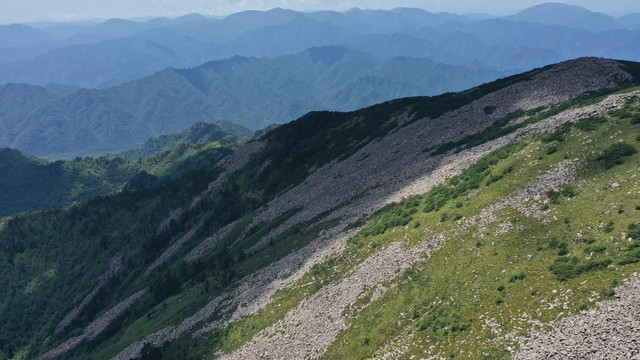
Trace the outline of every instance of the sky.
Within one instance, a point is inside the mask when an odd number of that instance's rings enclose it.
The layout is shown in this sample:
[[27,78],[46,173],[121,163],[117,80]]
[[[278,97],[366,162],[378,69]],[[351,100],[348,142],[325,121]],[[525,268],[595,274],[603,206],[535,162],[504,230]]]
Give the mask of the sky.
[[[527,0],[0,0],[0,24],[42,21],[73,21],[91,19],[159,17],[176,17],[192,13],[199,13],[205,15],[222,16],[246,10],[266,10],[278,7],[303,11],[324,10],[344,11],[356,7],[364,9],[390,9],[396,7],[414,7],[433,12],[445,11],[463,14],[478,13],[497,15],[510,15],[533,5],[553,1]],[[564,3],[581,6],[591,10],[617,16],[633,12],[640,12],[640,0],[565,0]]]

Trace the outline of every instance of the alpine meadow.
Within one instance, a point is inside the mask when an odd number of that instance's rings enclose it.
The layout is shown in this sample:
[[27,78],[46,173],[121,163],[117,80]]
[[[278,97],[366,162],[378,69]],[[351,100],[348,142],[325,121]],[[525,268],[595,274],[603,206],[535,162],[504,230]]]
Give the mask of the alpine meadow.
[[[146,17],[160,2],[148,2],[149,13],[123,9],[128,18],[49,20],[0,25],[0,228],[0,360],[387,359],[635,359],[640,357],[640,64],[640,7],[613,15],[559,3],[534,4],[503,16],[489,14],[470,9],[460,14],[404,7],[387,10],[317,10],[309,2],[282,2],[297,10],[254,8],[224,16],[213,13]],[[217,6],[248,6],[220,0]],[[60,13],[70,5],[57,2]]]

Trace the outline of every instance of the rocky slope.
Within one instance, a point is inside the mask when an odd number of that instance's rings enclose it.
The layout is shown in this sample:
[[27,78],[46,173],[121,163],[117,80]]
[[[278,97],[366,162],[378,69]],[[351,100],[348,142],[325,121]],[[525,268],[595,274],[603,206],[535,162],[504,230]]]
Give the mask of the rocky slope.
[[[634,354],[633,338],[625,336],[638,325],[624,318],[634,306],[630,295],[638,284],[634,225],[640,191],[633,179],[637,176],[635,108],[640,92],[631,86],[637,79],[637,65],[596,58],[584,58],[551,66],[458,94],[397,100],[349,114],[313,113],[266,134],[197,176],[137,193],[145,201],[139,210],[147,220],[138,242],[124,241],[123,226],[109,225],[109,212],[102,209],[102,225],[83,225],[114,236],[104,256],[88,254],[99,266],[76,287],[77,298],[48,316],[59,321],[41,325],[40,331],[10,353],[27,352],[30,357],[115,359],[154,358],[386,358],[535,358],[545,350],[551,355],[603,358],[608,342],[620,354]],[[41,345],[61,321],[77,314],[86,298],[102,287],[111,289],[99,310],[74,322]],[[38,221],[20,217],[8,221],[0,239],[17,242]],[[580,330],[600,321],[595,318],[615,319],[625,326],[606,325],[595,334]],[[63,281],[77,271],[54,259],[59,269],[52,281]],[[622,278],[627,279],[617,298],[597,308],[594,304],[610,298]],[[36,254],[37,247],[10,254],[18,267],[22,256]],[[555,335],[545,335],[552,321],[580,312],[554,325]],[[123,259],[117,275],[112,275],[113,259]],[[29,294],[47,294],[36,282]],[[46,267],[30,283],[47,274]]]

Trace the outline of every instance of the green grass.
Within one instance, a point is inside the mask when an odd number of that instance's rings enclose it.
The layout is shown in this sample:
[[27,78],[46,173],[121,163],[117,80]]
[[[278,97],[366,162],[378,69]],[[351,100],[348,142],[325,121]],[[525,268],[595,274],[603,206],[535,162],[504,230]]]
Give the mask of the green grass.
[[[637,183],[631,178],[638,160],[638,154],[629,154],[627,161],[610,168],[590,161],[591,153],[582,144],[583,138],[576,129],[563,133],[565,140],[551,156],[534,140],[515,156],[496,164],[496,168],[514,167],[520,170],[518,174],[510,173],[494,183],[486,184],[464,199],[462,207],[448,201],[438,210],[412,215],[423,225],[400,234],[408,234],[410,244],[425,240],[421,229],[427,228],[434,233],[458,228],[450,221],[441,222],[440,213],[457,213],[469,218],[507,192],[523,186],[540,172],[565,158],[580,158],[583,165],[579,169],[579,179],[587,181],[579,187],[573,185],[562,188],[548,209],[559,218],[546,226],[513,210],[503,209],[497,216],[521,231],[513,230],[503,235],[494,235],[498,224],[494,223],[481,235],[475,227],[453,236],[429,259],[415,265],[393,281],[395,285],[379,300],[363,310],[352,322],[351,327],[340,334],[323,358],[330,359],[371,357],[392,339],[403,339],[408,349],[402,356],[427,357],[433,355],[444,357],[491,359],[511,357],[505,346],[516,346],[503,334],[525,335],[528,330],[537,327],[529,318],[544,323],[592,307],[597,300],[610,298],[614,294],[613,286],[640,269],[640,254],[638,242],[629,243],[616,234],[623,231],[639,236],[635,208],[639,196],[627,196]],[[627,119],[610,118],[590,131],[599,152],[604,153],[621,139],[631,144],[638,131]],[[544,306],[555,301],[562,301],[569,308]],[[615,188],[609,186],[614,179],[621,185]],[[389,234],[397,239],[403,235]]]

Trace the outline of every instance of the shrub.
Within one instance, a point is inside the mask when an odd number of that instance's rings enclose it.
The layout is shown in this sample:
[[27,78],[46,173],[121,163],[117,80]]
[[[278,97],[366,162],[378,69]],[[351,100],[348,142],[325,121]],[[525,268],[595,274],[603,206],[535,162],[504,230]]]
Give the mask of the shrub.
[[524,272],[520,272],[516,274],[515,274],[510,277],[508,281],[511,283],[513,283],[518,280],[523,280],[525,277],[526,276]]
[[585,131],[592,131],[596,130],[599,126],[607,121],[606,117],[600,116],[593,116],[595,117],[590,117],[582,119],[575,123],[575,126],[579,129]]
[[361,230],[360,234],[363,236],[373,236],[383,234],[387,229],[399,226],[404,226],[410,223],[413,219],[412,215],[416,212],[419,201],[417,198],[409,198],[401,203],[397,203],[386,206],[381,209],[374,215],[374,219]]
[[567,255],[569,251],[568,249],[568,245],[566,242],[562,242],[557,246],[558,250],[558,255],[561,256]]
[[610,112],[608,113],[612,116],[622,119],[631,117],[632,115],[630,111],[624,108],[619,108],[621,109],[617,109]]
[[597,159],[599,161],[603,161],[605,169],[609,169],[616,165],[624,163],[624,158],[637,153],[636,148],[632,145],[625,143],[617,143],[612,145],[603,152]]
[[460,315],[456,312],[449,309],[445,310],[441,308],[432,309],[418,325],[419,331],[429,330],[436,334],[436,335],[445,336],[449,334],[453,334],[467,330],[471,324],[461,321]]
[[578,188],[572,185],[564,185],[561,189],[561,193],[564,197],[571,198],[575,197],[575,196],[579,195],[579,193]]
[[610,265],[613,261],[609,258],[582,260],[576,257],[559,257],[554,262],[549,269],[556,276],[559,281],[565,281],[578,276],[583,273],[603,269]]
[[614,229],[614,223],[613,221],[610,221],[605,225],[604,229],[603,229],[605,233],[611,233]]
[[483,112],[487,115],[494,113],[497,108],[496,106],[487,106],[483,108]]
[[628,252],[623,253],[618,262],[620,265],[624,265],[636,263],[640,262],[640,249],[633,249],[630,251],[626,251]]
[[559,204],[559,200],[561,193],[557,191],[552,190],[548,190],[546,194],[552,204]]
[[605,287],[600,290],[600,292],[599,292],[602,298],[610,298],[614,296],[615,296],[615,291],[613,288],[609,287]]
[[606,246],[599,244],[600,245],[595,245],[586,247],[583,251],[587,254],[594,253],[604,253],[606,250]]
[[557,142],[561,142],[565,141],[565,139],[564,135],[570,131],[573,125],[572,123],[565,123],[562,125],[553,132],[542,139],[543,143]]
[[630,237],[635,240],[640,240],[640,223],[630,223],[628,227],[628,237]]

